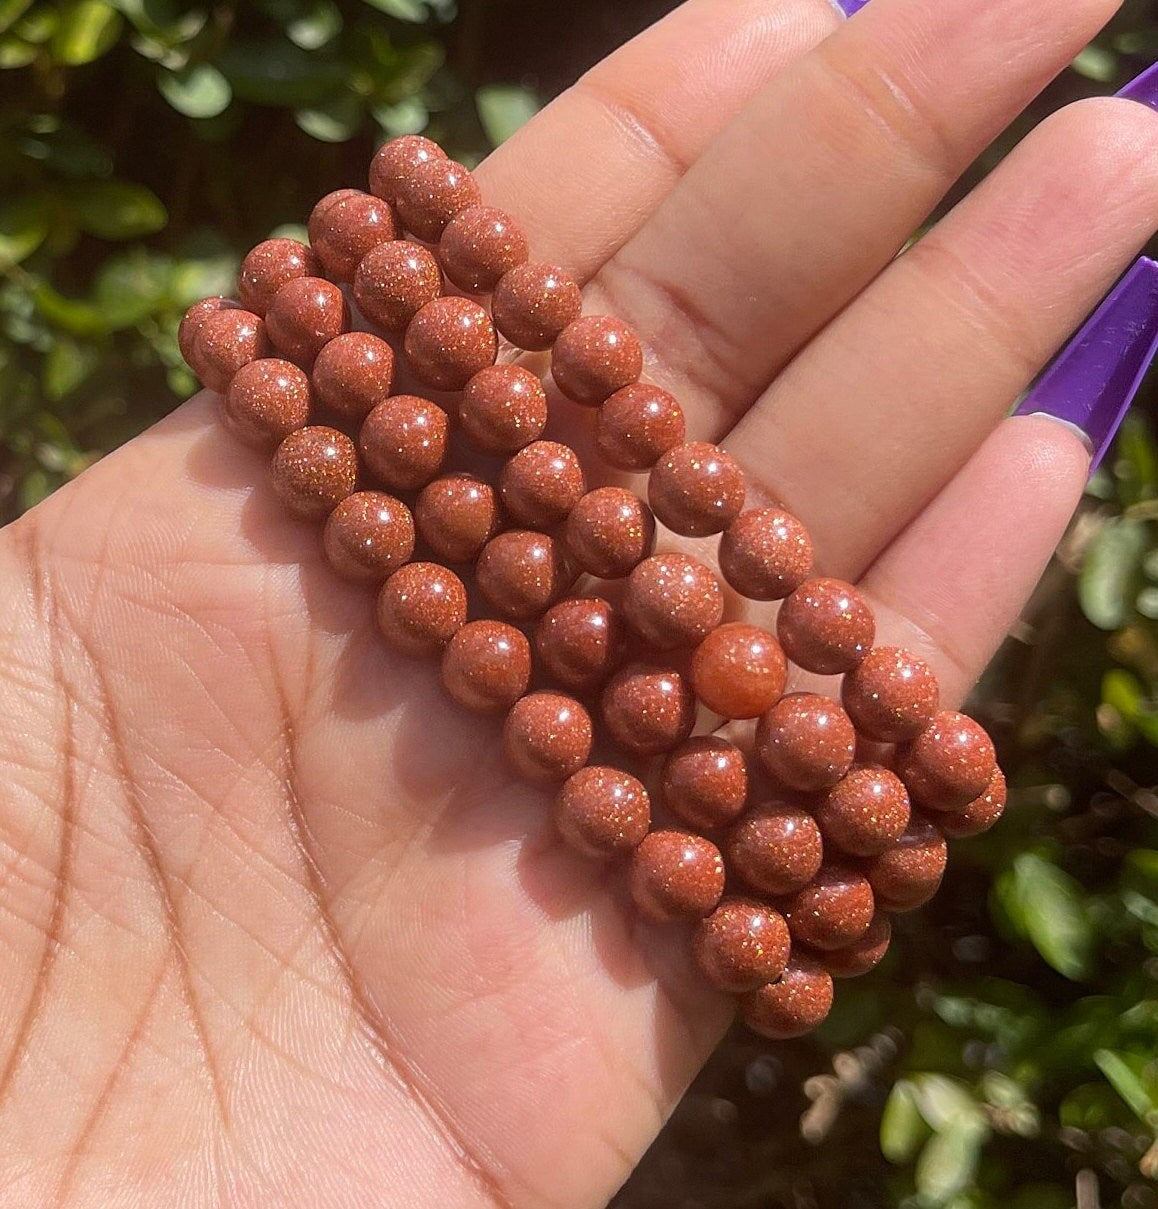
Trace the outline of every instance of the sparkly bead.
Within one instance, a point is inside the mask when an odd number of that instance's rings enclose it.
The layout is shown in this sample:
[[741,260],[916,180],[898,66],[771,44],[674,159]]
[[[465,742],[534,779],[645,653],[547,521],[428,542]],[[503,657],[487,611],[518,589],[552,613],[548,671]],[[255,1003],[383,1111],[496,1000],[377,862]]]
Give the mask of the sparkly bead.
[[296,240],[285,238],[274,238],[259,243],[246,256],[242,262],[238,282],[239,295],[243,306],[258,315],[264,315],[273,298],[283,285],[291,280],[304,277],[321,277],[322,266],[313,250]]
[[390,345],[378,337],[366,332],[346,332],[332,339],[322,348],[314,362],[311,379],[320,401],[333,412],[348,421],[361,422],[375,406],[389,396],[393,377],[394,355]]
[[803,808],[784,801],[774,800],[761,804],[737,822],[728,837],[725,849],[730,867],[755,890],[774,896],[786,895],[802,889],[817,875],[823,861],[823,845],[820,831],[813,817]]
[[998,767],[994,772],[985,791],[959,811],[938,815],[938,825],[948,838],[965,838],[983,833],[995,825],[1003,813],[1007,799],[1007,788],[1005,776]]
[[865,873],[881,909],[892,912],[905,912],[922,906],[934,896],[941,882],[947,863],[947,845],[941,832],[931,821],[914,813],[904,834],[885,851],[865,862]]
[[593,736],[592,722],[587,710],[574,698],[560,693],[544,691],[528,694],[514,704],[507,716],[503,734],[504,748],[508,761],[517,774],[532,784],[545,785],[563,781],[585,766],[591,751]]
[[381,244],[369,251],[356,268],[353,287],[354,297],[358,307],[367,320],[389,332],[402,333],[422,308],[439,297],[442,291],[442,277],[437,261],[430,251],[409,241],[398,240]]
[[790,936],[785,920],[776,910],[754,900],[742,898],[727,898],[708,916],[697,924],[693,937],[693,954],[700,969],[711,984],[722,992],[740,993],[751,991],[781,976],[790,954]]
[[393,648],[407,655],[422,656],[438,653],[466,622],[468,604],[466,590],[461,580],[447,568],[427,561],[405,564],[387,580],[378,598],[377,611],[378,626],[384,637]]
[[545,529],[553,527],[564,519],[582,496],[586,488],[583,471],[575,452],[567,446],[553,441],[536,440],[517,452],[504,466],[499,477],[499,494],[504,506],[512,519],[521,524]]
[[690,738],[670,753],[664,764],[661,783],[663,800],[668,809],[685,824],[699,829],[710,830],[724,826],[738,818],[744,812],[748,793],[748,773],[744,755],[735,745],[719,737],[706,735]]
[[858,665],[871,648],[875,634],[875,622],[871,611],[856,588],[844,581],[828,578],[815,578],[806,581],[786,598],[777,617],[777,633],[786,654],[792,661],[805,670],[824,675],[850,671]]
[[601,578],[620,578],[629,574],[653,550],[655,538],[655,521],[649,508],[633,492],[617,487],[602,487],[589,492],[577,501],[567,517],[565,535],[568,549],[576,563],[582,570]]
[[459,288],[472,293],[489,293],[506,273],[524,263],[528,257],[528,240],[515,221],[504,211],[491,207],[479,205],[461,211],[447,225],[440,239],[439,253],[446,276]]
[[787,664],[778,642],[764,629],[746,623],[736,622],[722,625],[713,630],[693,652],[690,676],[697,696],[707,708],[729,719],[745,719],[758,717],[772,707],[783,693],[787,675]]
[[730,455],[715,445],[704,442],[692,442],[675,447],[662,457],[651,472],[648,483],[648,499],[657,518],[671,530],[684,536],[704,536],[722,531],[740,514],[745,496],[745,481],[740,467]]
[[788,961],[780,978],[742,996],[738,1004],[740,1017],[751,1030],[771,1040],[787,1040],[800,1037],[812,1031],[829,1015],[834,997],[833,979],[820,963],[808,956],[794,953]]
[[415,540],[414,523],[409,509],[392,495],[364,490],[348,496],[329,514],[324,531],[324,548],[332,566],[341,575],[349,579],[365,581],[382,580],[411,558]]
[[312,211],[308,225],[310,242],[328,277],[339,282],[351,282],[361,260],[375,246],[398,239],[400,233],[394,213],[385,201],[368,193],[354,192],[327,204],[326,198]]
[[908,651],[895,647],[878,647],[869,651],[859,665],[844,677],[841,692],[842,704],[863,736],[880,742],[894,743],[913,738],[928,726],[938,708],[939,690],[936,678],[928,664]]
[[581,597],[560,601],[542,617],[535,631],[536,652],[546,672],[564,686],[578,692],[593,691],[608,678],[620,662],[623,646],[622,628],[618,613],[608,601],[595,597]]
[[411,490],[424,486],[438,473],[445,459],[449,424],[446,413],[432,402],[417,396],[397,395],[380,402],[367,416],[359,433],[359,449],[368,469],[392,490]]
[[874,916],[869,928],[861,938],[849,945],[824,953],[824,963],[830,974],[838,978],[850,978],[862,976],[877,966],[886,954],[891,940],[891,924],[887,915],[878,911]]
[[497,340],[492,322],[486,310],[471,300],[453,296],[444,296],[427,303],[414,317],[407,328],[404,342],[406,355],[413,371],[422,381],[434,389],[450,391],[462,390],[474,375],[484,368],[494,364],[497,353]]
[[835,785],[848,771],[852,764],[855,747],[855,732],[851,722],[841,707],[826,697],[808,693],[793,693],[784,697],[760,719],[756,734],[756,751],[771,776],[779,783],[789,788],[804,791],[820,791]]
[[370,191],[389,202],[395,202],[401,186],[419,166],[432,160],[446,160],[446,153],[433,140],[417,135],[402,135],[391,140],[378,149],[370,165],[369,176]]
[[558,388],[573,401],[588,406],[599,406],[612,394],[638,380],[643,368],[643,352],[637,336],[624,322],[609,316],[586,316],[574,320],[559,334],[552,351],[552,374]]
[[809,884],[793,894],[783,905],[784,915],[794,940],[815,949],[824,950],[835,949],[853,943],[864,935],[870,926],[875,910],[873,891],[867,878],[850,866],[826,862]]
[[436,478],[422,490],[415,504],[415,518],[420,535],[439,559],[450,563],[469,563],[476,559],[484,547],[500,530],[501,524],[497,495],[489,484],[467,473],[453,473]]
[[[350,198],[361,196],[364,191],[354,188],[340,188],[324,195],[315,205],[307,221],[307,236],[312,242],[320,230],[319,220],[328,208]],[[323,276],[320,271],[314,276]]]
[[467,438],[482,452],[499,455],[514,454],[540,437],[548,419],[547,397],[540,380],[527,369],[511,364],[486,366],[472,377],[465,387],[460,405],[459,418]]
[[505,274],[496,285],[491,300],[491,309],[496,327],[506,340],[518,348],[541,352],[551,347],[565,328],[580,316],[582,297],[578,285],[570,275],[556,266],[535,263],[522,265]]
[[624,601],[624,613],[629,625],[649,644],[659,650],[696,645],[722,621],[724,605],[722,590],[717,579],[703,564],[688,556],[673,552],[654,555],[644,560],[629,576]]
[[292,514],[302,519],[319,519],[326,516],[355,489],[358,467],[357,451],[349,438],[337,430],[323,426],[310,426],[293,431],[278,446],[271,465],[272,482],[275,492]]
[[755,508],[741,512],[723,532],[719,547],[719,565],[724,578],[738,593],[752,600],[765,601],[782,599],[797,589],[811,574],[813,562],[813,546],[806,529],[795,517],[779,508]]
[[565,782],[555,800],[554,819],[559,833],[571,847],[588,856],[603,857],[629,853],[640,844],[648,832],[650,821],[649,799],[646,789],[636,778],[625,772],[607,766],[587,766],[574,774]]
[[412,166],[395,186],[394,204],[404,227],[420,239],[429,242],[437,242],[449,222],[461,212],[480,203],[481,195],[477,184],[468,169],[455,161],[445,158],[432,158]]
[[637,664],[628,667],[616,674],[604,689],[601,700],[601,710],[604,723],[613,740],[632,755],[649,756],[672,750],[687,738],[695,724],[695,699],[688,681],[674,669]]
[[503,616],[513,620],[529,620],[542,614],[564,594],[574,579],[558,543],[548,535],[537,531],[515,529],[499,533],[486,544],[477,561],[476,576],[479,589],[489,604]]
[[284,357],[304,367],[309,367],[326,343],[348,329],[350,321],[349,310],[342,292],[338,286],[322,278],[305,277],[291,280],[280,289],[268,307],[266,319],[270,339]]
[[690,832],[674,830],[656,830],[649,833],[632,854],[629,872],[629,887],[634,902],[643,917],[655,923],[664,923],[703,918],[715,909],[724,893],[725,879],[724,861],[717,847],[708,840]]
[[229,427],[243,443],[262,448],[273,448],[292,432],[308,423],[311,401],[310,383],[305,373],[290,362],[274,358],[259,358],[241,367],[233,377],[223,401],[223,412]]
[[946,709],[936,714],[928,726],[909,744],[897,750],[895,768],[915,801],[922,806],[939,811],[961,810],[986,790],[996,768],[996,754],[991,740],[982,727],[966,715]]
[[186,363],[197,372],[193,364],[196,336],[206,319],[211,315],[223,310],[243,309],[236,301],[222,297],[209,297],[200,300],[188,308],[179,325],[177,337],[179,350]]
[[668,392],[650,384],[635,383],[618,390],[605,400],[599,412],[596,429],[596,443],[598,451],[605,461],[619,469],[631,471],[649,471],[663,455],[685,441],[686,427],[683,412],[675,398]]
[[269,355],[266,324],[261,317],[240,308],[222,308],[202,318],[194,339],[190,364],[204,386],[224,395],[236,373],[249,362]]
[[908,795],[901,780],[888,769],[873,765],[854,766],[815,807],[814,813],[826,842],[851,855],[865,857],[881,852],[900,837],[909,822],[910,806]]
[[442,662],[443,684],[452,698],[464,707],[477,712],[495,712],[507,710],[526,692],[531,672],[531,656],[529,643],[520,631],[505,623],[489,620],[471,621],[458,629],[446,647]]

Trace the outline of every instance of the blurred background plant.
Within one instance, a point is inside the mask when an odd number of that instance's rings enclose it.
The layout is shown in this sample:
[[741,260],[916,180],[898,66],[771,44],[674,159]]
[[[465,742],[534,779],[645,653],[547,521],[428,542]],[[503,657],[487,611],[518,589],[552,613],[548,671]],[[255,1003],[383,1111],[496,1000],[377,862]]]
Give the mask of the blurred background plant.
[[[836,1013],[815,1040],[773,1047],[738,1031],[722,1046],[616,1203],[619,1209],[853,1209],[888,1205],[916,1209],[1158,1208],[1158,446],[1153,435],[1158,385],[1152,383],[1099,475],[1030,608],[979,688],[973,707],[998,737],[1013,789],[1011,810],[995,834],[958,845],[944,891],[929,909],[899,920],[893,954],[869,978],[843,986]],[[472,163],[599,57],[675,5],[672,0],[274,0],[181,4],[173,0],[0,0],[0,520],[8,520],[173,407],[195,387],[175,352],[175,327],[187,304],[208,293],[231,292],[240,254],[270,233],[296,233],[313,200],[331,188],[358,182],[374,145],[398,132],[427,131]],[[955,194],[992,167],[1043,114],[1081,95],[1112,90],[1158,56],[1158,1],[1128,0],[1110,28],[984,157]]]

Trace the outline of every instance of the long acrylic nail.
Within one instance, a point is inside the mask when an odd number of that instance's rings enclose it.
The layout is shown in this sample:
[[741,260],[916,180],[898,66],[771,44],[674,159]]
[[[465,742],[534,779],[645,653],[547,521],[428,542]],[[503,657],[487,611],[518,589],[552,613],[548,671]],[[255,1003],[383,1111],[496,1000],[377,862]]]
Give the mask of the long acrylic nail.
[[1014,415],[1044,414],[1078,429],[1088,441],[1092,452],[1091,471],[1098,468],[1158,351],[1158,262],[1142,257],[1130,268],[1099,307],[1024,396]]
[[1158,62],[1144,71],[1127,84],[1118,92],[1117,96],[1133,100],[1158,110]]

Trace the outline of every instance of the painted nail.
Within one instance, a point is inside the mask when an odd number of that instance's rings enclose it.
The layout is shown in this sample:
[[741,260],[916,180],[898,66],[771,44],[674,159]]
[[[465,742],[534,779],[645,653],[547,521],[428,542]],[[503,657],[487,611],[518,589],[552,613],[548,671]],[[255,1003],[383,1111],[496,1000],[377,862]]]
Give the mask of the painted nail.
[[1133,100],[1158,110],[1158,62],[1147,69],[1127,84],[1118,92],[1117,96]]
[[1032,386],[1014,411],[1015,415],[1047,415],[1076,429],[1091,448],[1091,472],[1100,464],[1158,351],[1158,262],[1142,257],[1130,268],[1099,307]]
[[832,0],[835,5],[846,17],[850,17],[860,10],[861,8],[865,7],[869,0]]

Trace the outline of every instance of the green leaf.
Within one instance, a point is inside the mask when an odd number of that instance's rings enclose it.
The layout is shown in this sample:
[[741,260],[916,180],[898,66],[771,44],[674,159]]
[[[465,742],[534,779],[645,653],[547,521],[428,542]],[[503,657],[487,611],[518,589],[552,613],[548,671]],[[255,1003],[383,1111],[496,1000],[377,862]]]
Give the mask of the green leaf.
[[0,42],[0,69],[17,69],[27,65],[35,60],[40,53],[38,48],[32,44],[15,37],[9,37]]
[[1104,523],[1088,548],[1078,584],[1079,600],[1084,614],[1091,623],[1104,630],[1111,631],[1120,628],[1131,613],[1139,583],[1142,559],[1149,546],[1145,522],[1123,517],[1114,517]]
[[1065,977],[1076,980],[1086,977],[1091,969],[1095,938],[1093,928],[1086,911],[1081,888],[1077,882],[1042,855],[1027,851],[1016,858],[1011,868],[1001,875],[995,888],[1012,923],[1023,936],[1031,942],[1045,961]]
[[43,317],[54,326],[79,337],[91,338],[106,335],[109,330],[105,317],[99,307],[87,302],[65,298],[47,285],[41,284],[32,292],[37,308]]
[[476,107],[485,132],[492,145],[498,146],[535,115],[541,106],[533,90],[518,85],[504,84],[481,86],[476,95]]
[[347,94],[315,107],[300,109],[295,113],[295,122],[305,133],[320,141],[332,143],[345,142],[357,134],[362,124],[363,110],[360,99],[352,94]]
[[68,194],[76,221],[88,233],[104,239],[116,240],[134,238],[150,234],[162,229],[169,219],[164,206],[152,191],[138,184],[115,181],[83,182],[73,187]]
[[42,373],[42,383],[46,396],[53,400],[60,400],[81,385],[98,364],[101,356],[100,349],[91,343],[80,343],[68,337],[63,336],[56,339],[45,358]]
[[417,97],[391,104],[378,105],[371,108],[371,115],[388,138],[392,138],[401,135],[419,133],[426,128],[429,120],[429,110]]
[[1144,1123],[1152,1127],[1158,1123],[1158,1105],[1155,1101],[1155,1084],[1153,1060],[1134,1054],[1114,1052],[1108,1049],[1099,1049],[1093,1054],[1094,1061],[1113,1088],[1136,1116]]
[[886,1102],[882,1115],[880,1129],[880,1145],[882,1153],[887,1160],[898,1165],[910,1162],[930,1136],[931,1130],[920,1112],[912,1085],[907,1080],[901,1079],[894,1085]]
[[285,27],[287,35],[294,44],[304,50],[311,51],[326,45],[339,35],[343,27],[343,20],[341,12],[331,0],[315,0],[305,12],[289,21]]
[[52,44],[52,53],[56,61],[67,66],[79,66],[93,61],[103,55],[115,45],[122,27],[122,17],[112,6],[99,0],[70,0],[64,5]]
[[287,40],[272,38],[261,41],[237,39],[225,46],[217,58],[217,65],[231,83],[235,95],[244,100],[267,105],[298,108],[321,104],[346,83],[346,67],[335,59],[305,51]]
[[978,1115],[958,1117],[933,1136],[922,1150],[914,1174],[914,1179],[922,1204],[932,1207],[943,1206],[973,1183],[979,1162],[981,1150],[988,1135],[988,1129],[983,1119]]
[[425,21],[429,15],[429,8],[420,0],[364,0],[364,2],[384,13],[406,22],[417,23]]
[[217,68],[207,63],[198,63],[175,72],[163,71],[158,76],[158,88],[162,95],[174,109],[191,118],[210,118],[222,113],[228,106],[232,98],[232,90],[227,79]]
[[1101,83],[1109,83],[1114,81],[1118,74],[1118,58],[1112,52],[1092,44],[1080,52],[1072,63],[1073,70],[1086,78]]
[[4,32],[14,24],[31,5],[32,0],[0,0],[0,32]]
[[100,309],[110,330],[119,330],[136,325],[144,318],[165,308],[169,302],[172,265],[169,258],[138,247],[107,260],[99,269],[94,280],[91,299]]
[[33,195],[0,204],[0,267],[16,264],[25,259],[41,245],[47,236],[50,228],[50,216],[47,201],[43,196]]

